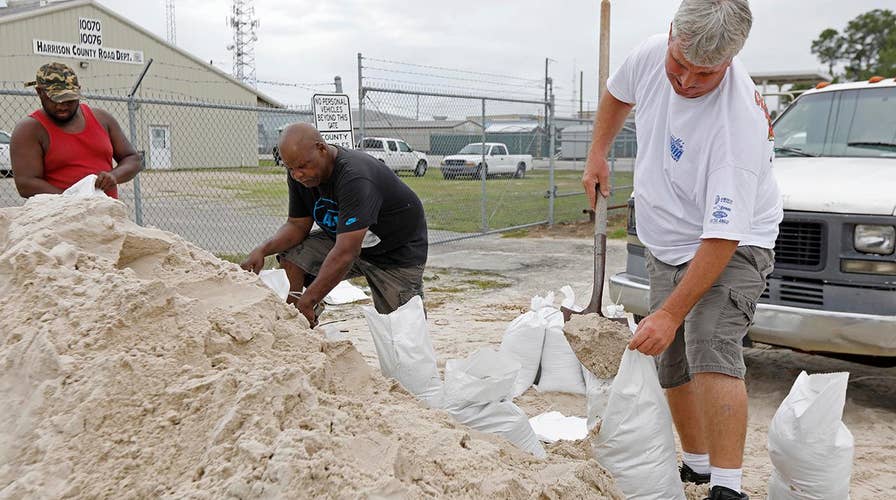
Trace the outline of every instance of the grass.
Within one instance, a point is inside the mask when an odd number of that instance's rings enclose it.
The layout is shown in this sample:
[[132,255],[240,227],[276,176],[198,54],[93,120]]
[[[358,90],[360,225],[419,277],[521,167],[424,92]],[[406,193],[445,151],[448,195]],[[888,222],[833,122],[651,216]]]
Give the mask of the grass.
[[[437,169],[433,169],[424,177],[402,176],[402,180],[415,191],[423,202],[429,229],[468,233],[481,231],[481,182],[477,179],[444,180]],[[548,200],[544,197],[548,190],[549,172],[545,170],[530,171],[524,179],[500,178],[489,178],[486,183],[487,197],[486,212],[489,229],[498,229],[531,223],[548,219]],[[271,215],[283,216],[283,207],[288,196],[282,169],[274,168],[253,169],[247,173],[276,173],[281,175],[258,178],[255,182],[235,181],[224,178],[216,182],[216,187],[234,191],[237,199],[260,208]],[[555,221],[575,221],[587,217],[581,213],[586,204],[584,196],[571,196],[555,199]],[[581,192],[581,171],[555,171],[555,182],[558,193]],[[618,186],[631,185],[632,176],[630,172],[615,173],[613,183]],[[617,191],[610,201],[610,205],[626,203],[630,191]]]

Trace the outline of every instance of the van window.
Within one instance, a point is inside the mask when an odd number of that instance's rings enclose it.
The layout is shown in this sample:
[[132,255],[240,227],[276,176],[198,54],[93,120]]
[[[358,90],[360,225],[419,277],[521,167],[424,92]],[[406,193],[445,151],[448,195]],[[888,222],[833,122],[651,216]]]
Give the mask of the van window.
[[818,156],[871,157],[896,157],[896,87],[875,88],[824,92],[807,95],[797,100],[774,124],[776,150],[779,155],[791,156],[803,153]]
[[403,152],[410,152],[412,151],[410,147],[403,141],[398,141],[398,146],[400,151]]
[[398,151],[398,148],[395,142],[396,141],[387,141],[388,146],[390,151],[394,151],[392,152]]

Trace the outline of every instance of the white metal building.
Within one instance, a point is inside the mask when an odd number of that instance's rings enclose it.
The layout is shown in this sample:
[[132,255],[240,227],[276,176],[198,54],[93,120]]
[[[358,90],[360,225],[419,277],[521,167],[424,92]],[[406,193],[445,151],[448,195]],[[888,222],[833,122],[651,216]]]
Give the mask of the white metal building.
[[[33,80],[38,67],[49,62],[62,62],[72,67],[78,76],[83,93],[122,97],[128,94],[149,59],[153,60],[136,96],[142,98],[170,101],[208,102],[246,106],[283,107],[275,101],[193,55],[179,48],[93,0],[71,0],[58,2],[6,0],[7,7],[0,8],[0,90],[22,90],[24,82]],[[141,104],[137,114],[136,149],[146,151],[148,169],[253,166],[258,164],[258,112],[168,105]],[[0,112],[0,130],[11,131],[16,122],[40,106],[37,96],[3,96]],[[129,127],[126,103],[87,98],[91,105],[105,109],[113,114],[127,135]]]

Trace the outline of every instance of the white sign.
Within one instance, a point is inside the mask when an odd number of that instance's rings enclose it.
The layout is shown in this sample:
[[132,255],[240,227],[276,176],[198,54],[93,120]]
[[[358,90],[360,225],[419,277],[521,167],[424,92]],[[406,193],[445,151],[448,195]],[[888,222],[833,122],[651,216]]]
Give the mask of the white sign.
[[98,19],[83,18],[79,18],[78,24],[79,30],[79,41],[80,45],[98,46],[102,45],[102,22]]
[[312,99],[313,111],[316,127],[325,141],[329,144],[337,145],[349,149],[354,148],[354,142],[349,95],[343,94],[315,94]]
[[144,60],[143,51],[138,51],[72,43],[33,39],[33,50],[35,54],[57,57],[98,60],[117,63],[143,64]]

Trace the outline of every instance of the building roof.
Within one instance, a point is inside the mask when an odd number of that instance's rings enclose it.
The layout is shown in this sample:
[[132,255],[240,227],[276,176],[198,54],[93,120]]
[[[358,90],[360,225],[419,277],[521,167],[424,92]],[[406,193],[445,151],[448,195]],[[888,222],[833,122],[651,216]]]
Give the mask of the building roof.
[[486,127],[486,132],[491,133],[501,133],[524,132],[531,132],[541,129],[539,123],[527,121],[525,122],[494,122]]
[[285,107],[276,100],[226,73],[179,47],[171,44],[167,41],[121,15],[93,0],[66,0],[51,2],[44,0],[37,0],[32,3],[0,8],[0,25],[20,20],[49,14],[83,6],[91,6],[101,11],[107,15],[129,26],[140,33],[177,52],[208,71],[216,74],[228,80],[232,83],[256,95],[258,99],[273,107],[281,108]]

